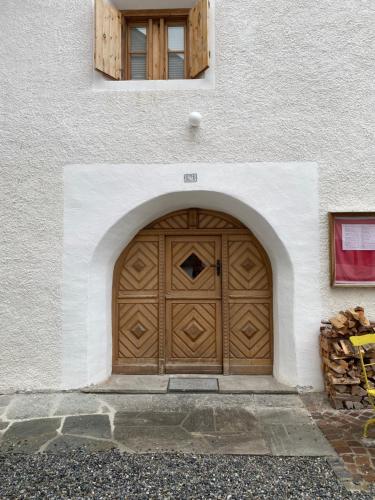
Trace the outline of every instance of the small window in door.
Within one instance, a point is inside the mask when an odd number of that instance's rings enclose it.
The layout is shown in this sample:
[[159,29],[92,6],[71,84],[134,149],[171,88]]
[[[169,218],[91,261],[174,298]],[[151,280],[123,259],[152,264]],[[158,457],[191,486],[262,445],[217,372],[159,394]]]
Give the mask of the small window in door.
[[105,0],[95,0],[96,9],[95,62],[95,68],[115,80],[176,80],[200,77],[209,66],[210,54],[208,40],[208,30],[209,0],[198,0],[195,6],[190,9],[133,10],[121,11],[111,5]]

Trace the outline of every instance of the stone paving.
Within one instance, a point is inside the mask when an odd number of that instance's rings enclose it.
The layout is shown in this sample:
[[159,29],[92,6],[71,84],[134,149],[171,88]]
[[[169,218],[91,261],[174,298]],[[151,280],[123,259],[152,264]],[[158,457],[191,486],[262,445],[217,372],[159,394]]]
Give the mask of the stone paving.
[[350,473],[352,480],[357,483],[375,483],[375,426],[370,427],[367,439],[363,438],[363,426],[367,419],[374,417],[374,412],[370,410],[353,411],[335,410],[330,406],[328,400],[324,394],[306,394],[302,398],[307,408],[323,433],[343,461],[345,469]]
[[107,394],[60,393],[56,394],[39,394],[0,396],[0,453],[34,453],[38,452],[61,453],[84,446],[89,450],[98,451],[114,448],[131,453],[148,452],[182,452],[210,454],[229,454],[295,456],[335,456],[335,452],[324,437],[297,395],[269,395],[252,394],[238,395],[216,394],[173,394],[141,395]]

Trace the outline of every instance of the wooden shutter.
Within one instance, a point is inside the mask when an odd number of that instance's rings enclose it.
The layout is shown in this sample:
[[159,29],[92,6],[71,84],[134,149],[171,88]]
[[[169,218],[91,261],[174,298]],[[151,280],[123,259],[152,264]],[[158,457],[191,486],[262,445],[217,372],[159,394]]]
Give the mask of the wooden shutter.
[[196,78],[201,73],[209,67],[209,63],[210,55],[208,39],[208,20],[209,0],[198,0],[195,6],[190,10],[189,17],[189,48],[190,52],[189,63],[189,68],[190,78]]
[[122,14],[114,7],[105,2],[105,0],[95,0],[95,68],[100,71],[116,80],[120,80],[122,76],[122,58],[121,54],[122,38],[121,34],[122,30]]

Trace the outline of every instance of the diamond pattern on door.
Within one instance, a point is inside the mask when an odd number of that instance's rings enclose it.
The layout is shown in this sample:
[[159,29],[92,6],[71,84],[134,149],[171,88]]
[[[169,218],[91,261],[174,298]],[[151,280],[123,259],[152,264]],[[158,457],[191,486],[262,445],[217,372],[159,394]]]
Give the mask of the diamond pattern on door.
[[118,317],[119,333],[118,339],[119,345],[119,358],[154,358],[158,356],[158,308],[157,304],[146,304],[121,303],[118,307],[119,319]]
[[216,335],[216,316],[217,312],[215,303],[194,304],[190,303],[174,303],[171,308],[171,334],[170,359],[185,358],[189,359],[196,358],[216,358],[217,354]]
[[188,222],[188,211],[186,210],[184,211],[180,211],[155,221],[148,227],[154,229],[186,229],[189,227]]
[[229,358],[230,372],[236,374],[272,374],[273,343],[272,334],[272,278],[271,269],[266,254],[255,238],[250,233],[246,235],[231,235],[228,239],[228,253],[227,272],[228,276],[229,336]]
[[218,215],[217,213],[206,211],[200,211],[199,214],[199,228],[204,229],[225,229],[241,227],[241,224],[237,224],[230,218],[222,214]]
[[178,229],[236,229],[241,228],[245,229],[245,226],[234,218],[226,214],[214,211],[193,208],[188,210],[181,210],[167,215],[151,223],[146,229],[159,229],[163,230]]
[[[215,243],[208,241],[201,241],[198,243],[171,241],[172,265],[171,289],[176,291],[181,290],[215,290],[215,282],[213,269],[215,261]],[[200,271],[191,277],[185,268],[186,262],[193,257],[202,263]]]
[[269,288],[269,280],[267,268],[260,252],[250,238],[244,241],[230,241],[228,247],[229,260],[228,264],[229,274],[229,289],[234,290],[265,290]]
[[265,374],[272,373],[272,271],[267,255],[259,242],[241,223],[227,214],[196,208],[191,208],[166,215],[143,229],[122,252],[116,263],[113,284],[113,373],[140,374],[186,373]]
[[258,303],[236,303],[230,305],[230,354],[232,358],[264,359],[268,359],[272,356],[271,346],[270,304],[266,303],[264,304]]
[[147,241],[134,241],[131,246],[122,266],[119,281],[119,290],[129,291],[136,290],[156,290],[158,287],[158,246],[157,242]]

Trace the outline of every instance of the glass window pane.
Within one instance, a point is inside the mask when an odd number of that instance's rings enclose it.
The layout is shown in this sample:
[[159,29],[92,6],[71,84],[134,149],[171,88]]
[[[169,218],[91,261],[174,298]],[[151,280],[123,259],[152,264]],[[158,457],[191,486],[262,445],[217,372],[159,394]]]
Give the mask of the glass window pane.
[[168,27],[168,48],[169,50],[178,51],[184,51],[185,47],[185,30],[183,26],[177,27],[172,26]]
[[188,276],[194,279],[207,267],[195,253],[192,253],[180,266],[186,273]]
[[185,60],[184,54],[170,53],[168,55],[168,79],[184,79],[185,73],[185,63],[184,58]]
[[134,80],[146,80],[146,76],[147,56],[145,55],[131,55],[131,79]]
[[133,52],[146,52],[147,46],[147,28],[145,27],[134,27],[132,28],[131,29],[131,40],[130,44],[131,46],[130,51]]

